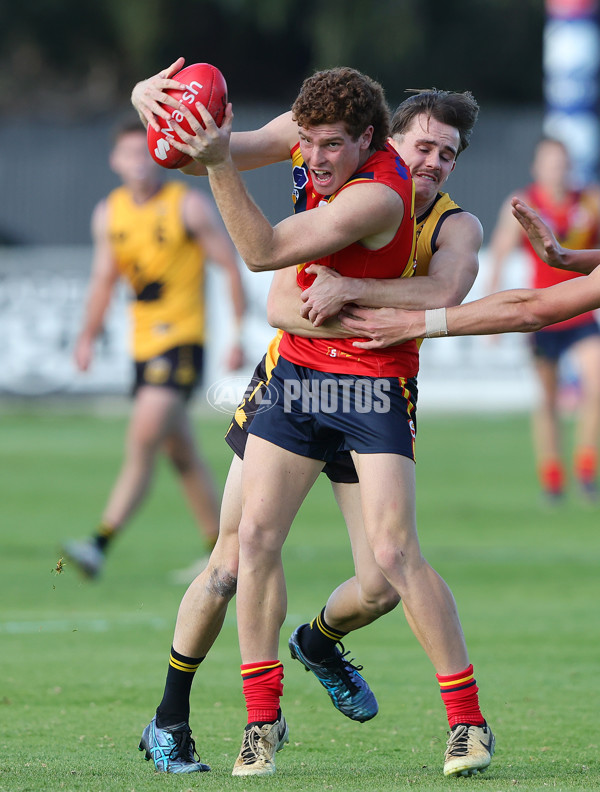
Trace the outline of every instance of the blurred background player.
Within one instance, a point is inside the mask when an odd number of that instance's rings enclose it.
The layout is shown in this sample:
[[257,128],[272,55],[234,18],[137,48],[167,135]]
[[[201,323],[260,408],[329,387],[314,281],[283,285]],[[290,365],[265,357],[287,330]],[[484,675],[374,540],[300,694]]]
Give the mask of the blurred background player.
[[90,539],[66,541],[63,551],[87,577],[96,577],[102,568],[107,549],[142,502],[150,487],[158,452],[163,451],[173,465],[209,553],[217,539],[219,514],[218,498],[209,469],[199,455],[186,404],[202,373],[204,330],[203,284],[205,260],[211,260],[226,273],[236,326],[232,330],[234,342],[225,365],[230,371],[241,366],[240,326],[244,310],[244,297],[236,253],[209,198],[179,181],[161,182],[161,169],[152,160],[147,147],[146,132],[136,117],[117,128],[109,163],[123,183],[96,206],[91,220],[94,249],[92,272],[83,325],[75,344],[74,360],[79,370],[86,371],[92,362],[95,339],[101,331],[117,279],[124,278],[133,290],[132,315],[132,347],[135,364],[134,404],[127,433],[123,465],[105,507],[100,523]]
[[[583,495],[590,499],[597,499],[597,449],[600,430],[600,332],[592,310],[541,329],[529,336],[535,371],[540,387],[540,394],[532,416],[533,439],[539,480],[545,500],[551,503],[559,501],[564,494],[566,474],[561,447],[560,409],[561,359],[568,352],[577,366],[580,388],[574,448],[574,474]],[[536,147],[531,169],[532,183],[518,193],[543,219],[552,230],[561,245],[573,249],[595,248],[598,244],[600,235],[600,191],[594,187],[575,189],[572,184],[569,154],[564,144],[557,139],[541,138]],[[490,292],[496,292],[500,286],[502,269],[511,253],[522,247],[529,263],[531,285],[536,288],[543,288],[577,277],[578,273],[553,269],[540,259],[519,224],[513,217],[510,198],[502,206],[489,246],[491,269]]]

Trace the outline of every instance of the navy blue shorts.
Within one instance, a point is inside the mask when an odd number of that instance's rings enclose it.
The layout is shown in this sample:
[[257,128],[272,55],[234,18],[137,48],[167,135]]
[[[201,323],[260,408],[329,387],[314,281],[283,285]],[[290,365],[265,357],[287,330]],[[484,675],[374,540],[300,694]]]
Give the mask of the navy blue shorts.
[[186,401],[190,397],[194,389],[199,383],[201,379],[203,363],[203,346],[193,344],[174,347],[148,360],[135,362],[135,379],[133,389],[133,396],[142,385],[150,385],[170,388],[182,393]]
[[600,329],[595,321],[569,328],[556,330],[544,330],[531,333],[531,344],[534,357],[556,362],[571,347],[578,342],[588,337],[600,335]]
[[353,450],[359,453],[394,453],[415,460],[415,436],[416,381],[384,377],[371,377],[320,372],[313,369],[294,365],[280,356],[268,385],[270,408],[257,412],[247,431],[296,454],[329,462],[333,461],[339,452]]
[[[266,354],[256,367],[246,390],[246,394],[236,410],[225,436],[225,440],[239,458],[243,459],[248,435],[248,430],[258,411],[267,408],[265,398],[268,398],[268,378],[266,372]],[[332,461],[326,463],[322,471],[332,482],[341,483],[358,483],[358,476],[351,455],[349,451],[340,451]]]

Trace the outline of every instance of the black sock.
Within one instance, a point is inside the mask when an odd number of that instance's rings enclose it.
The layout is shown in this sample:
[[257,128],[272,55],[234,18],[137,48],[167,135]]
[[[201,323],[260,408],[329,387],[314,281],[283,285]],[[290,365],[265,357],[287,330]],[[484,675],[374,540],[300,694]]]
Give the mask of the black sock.
[[317,662],[330,657],[334,654],[334,648],[336,643],[340,642],[347,632],[341,632],[332,628],[326,623],[324,618],[325,608],[323,608],[320,614],[308,624],[303,627],[299,635],[301,648],[307,654],[308,658]]
[[105,522],[101,522],[92,538],[92,540],[101,552],[105,552],[110,542],[114,539],[117,534],[115,527]]
[[192,683],[197,669],[204,658],[190,658],[177,653],[172,646],[170,655],[169,664],[163,698],[156,712],[156,723],[159,728],[163,728],[189,721],[190,707],[189,701]]

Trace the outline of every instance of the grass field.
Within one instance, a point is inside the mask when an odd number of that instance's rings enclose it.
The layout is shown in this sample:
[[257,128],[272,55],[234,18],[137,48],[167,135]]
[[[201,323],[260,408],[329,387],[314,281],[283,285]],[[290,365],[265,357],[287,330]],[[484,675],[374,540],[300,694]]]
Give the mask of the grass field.
[[[447,726],[432,667],[408,629],[400,609],[346,641],[379,698],[380,714],[368,724],[355,724],[336,712],[315,679],[289,660],[285,644],[292,627],[318,613],[332,587],[351,573],[350,552],[327,483],[319,480],[294,525],[285,550],[290,612],[282,635],[281,657],[286,663],[284,710],[291,728],[291,743],[278,757],[278,773],[270,779],[233,779],[230,774],[245,723],[233,607],[215,647],[199,671],[194,685],[191,723],[202,758],[212,766],[212,773],[182,777],[157,774],[137,750],[138,739],[161,697],[177,606],[184,589],[169,582],[170,571],[186,566],[200,550],[196,532],[170,471],[161,465],[153,493],[115,548],[101,581],[86,584],[68,564],[60,575],[53,572],[61,539],[85,535],[94,527],[120,462],[125,417],[14,410],[0,414],[0,509],[2,533],[0,644],[0,792],[124,792],[214,790],[379,790],[600,790],[599,665],[600,646],[599,581],[600,551],[598,509],[584,505],[574,496],[551,512],[540,507],[533,470],[527,417],[461,417],[421,416],[418,447],[419,530],[425,555],[448,581],[456,596],[475,669],[484,711],[497,736],[497,753],[486,775],[446,780],[440,773]],[[198,418],[198,431],[221,485],[231,454],[222,440],[224,422]]]

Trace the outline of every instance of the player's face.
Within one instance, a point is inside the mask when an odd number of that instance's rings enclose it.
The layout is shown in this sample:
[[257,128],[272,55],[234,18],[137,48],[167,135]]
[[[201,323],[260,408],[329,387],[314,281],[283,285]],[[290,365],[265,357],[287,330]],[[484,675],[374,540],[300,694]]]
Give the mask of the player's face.
[[147,146],[146,133],[142,130],[129,132],[121,135],[116,142],[110,157],[110,163],[113,170],[122,180],[126,185],[143,184],[150,182],[154,183],[157,179],[157,167],[152,159]]
[[420,114],[413,119],[411,124],[402,135],[395,136],[392,140],[393,145],[409,168],[415,185],[415,201],[417,210],[428,208],[454,168],[460,140],[458,128],[440,122],[432,117],[428,118],[426,114]]
[[555,141],[547,140],[538,144],[531,170],[534,180],[550,191],[557,190],[562,190],[570,186],[570,173],[571,167],[568,153],[562,144]]
[[307,128],[299,127],[300,150],[305,163],[311,174],[314,188],[317,193],[324,195],[330,195],[339,190],[369,156],[373,129],[370,125],[356,141],[348,134],[344,122],[332,124],[325,124]]

